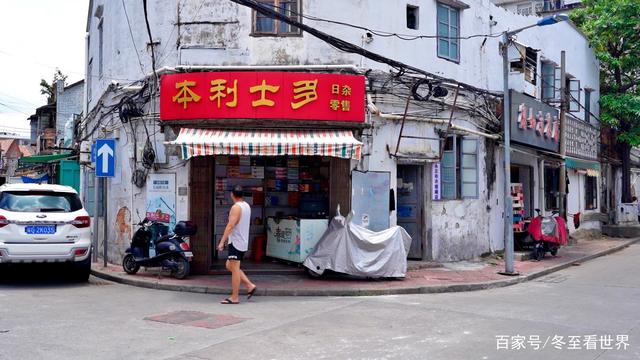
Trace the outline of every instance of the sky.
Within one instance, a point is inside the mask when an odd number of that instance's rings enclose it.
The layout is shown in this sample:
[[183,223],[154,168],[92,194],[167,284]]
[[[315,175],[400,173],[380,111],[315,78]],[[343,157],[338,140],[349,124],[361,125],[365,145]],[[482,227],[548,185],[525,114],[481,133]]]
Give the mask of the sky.
[[46,97],[40,94],[40,78],[51,82],[56,67],[68,76],[68,85],[84,78],[84,55],[85,34],[88,0],[0,0],[0,130],[28,132],[29,125],[26,118],[35,112],[36,108],[46,104]]

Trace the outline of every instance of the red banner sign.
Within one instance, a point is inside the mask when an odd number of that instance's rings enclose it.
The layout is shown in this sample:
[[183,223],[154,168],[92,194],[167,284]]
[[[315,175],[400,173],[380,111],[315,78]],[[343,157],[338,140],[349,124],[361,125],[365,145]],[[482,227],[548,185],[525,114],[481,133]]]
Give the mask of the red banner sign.
[[364,76],[312,73],[272,72],[195,72],[163,75],[161,81],[160,120],[211,119],[262,119],[285,120],[315,120],[357,122],[364,122],[365,100],[365,81]]

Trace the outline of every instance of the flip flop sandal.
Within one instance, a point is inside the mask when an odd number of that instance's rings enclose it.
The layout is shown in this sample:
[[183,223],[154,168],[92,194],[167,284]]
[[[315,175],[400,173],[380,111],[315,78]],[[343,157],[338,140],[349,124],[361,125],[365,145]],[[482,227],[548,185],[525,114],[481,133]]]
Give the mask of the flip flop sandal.
[[247,300],[251,299],[252,297],[255,293],[257,289],[257,286],[252,289],[252,290],[247,293]]
[[219,303],[221,304],[238,304],[241,302],[235,302],[231,300],[228,298],[224,299],[224,300]]

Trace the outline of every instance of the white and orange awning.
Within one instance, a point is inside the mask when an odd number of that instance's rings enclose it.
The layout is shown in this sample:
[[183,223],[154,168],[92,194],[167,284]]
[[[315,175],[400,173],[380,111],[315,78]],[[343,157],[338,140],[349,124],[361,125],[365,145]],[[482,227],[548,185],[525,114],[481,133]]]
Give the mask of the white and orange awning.
[[357,140],[349,130],[227,130],[182,128],[177,138],[168,144],[181,146],[183,159],[188,159],[194,156],[219,155],[269,156],[291,155],[296,156],[326,156],[359,160],[361,156],[362,143]]

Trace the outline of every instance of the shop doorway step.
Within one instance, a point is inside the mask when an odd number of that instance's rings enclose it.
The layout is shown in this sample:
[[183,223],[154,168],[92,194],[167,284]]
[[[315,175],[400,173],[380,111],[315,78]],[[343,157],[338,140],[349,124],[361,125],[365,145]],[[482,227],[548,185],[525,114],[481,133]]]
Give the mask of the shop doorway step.
[[[267,260],[260,262],[256,262],[252,260],[242,261],[241,267],[248,276],[253,275],[304,275],[306,272],[304,266],[300,264],[287,263],[273,260]],[[229,274],[225,267],[225,260],[214,260],[210,269],[209,274],[214,275],[222,275]]]

